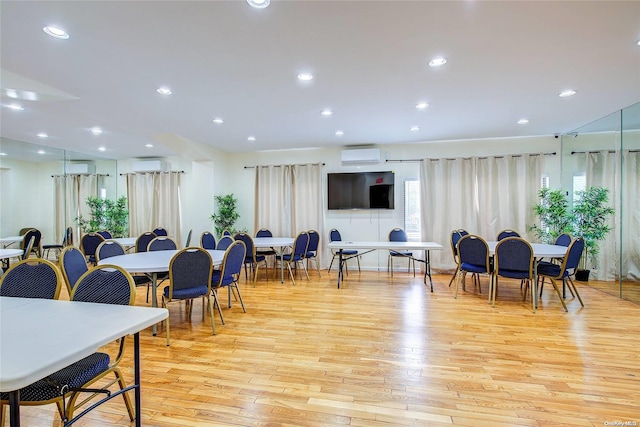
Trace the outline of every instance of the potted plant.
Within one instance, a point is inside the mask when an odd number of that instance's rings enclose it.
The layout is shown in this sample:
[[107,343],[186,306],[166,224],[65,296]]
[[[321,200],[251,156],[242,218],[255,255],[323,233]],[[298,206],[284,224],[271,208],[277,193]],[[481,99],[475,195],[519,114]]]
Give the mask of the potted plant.
[[81,215],[75,219],[76,223],[80,226],[83,233],[87,233],[102,230],[109,230],[114,237],[126,237],[128,234],[128,217],[127,198],[122,196],[115,201],[108,199],[103,199],[93,196],[89,196],[85,202],[90,211],[89,219],[86,219]]
[[599,242],[605,239],[606,235],[611,229],[607,222],[609,216],[614,214],[615,210],[608,205],[608,189],[601,187],[589,187],[584,190],[576,192],[576,199],[572,210],[573,216],[574,237],[583,237],[585,244],[585,249],[581,261],[581,268],[576,272],[576,280],[588,281],[590,269],[587,268],[589,262],[591,267],[596,267],[597,257],[600,251]]
[[226,194],[228,195],[215,196],[215,200],[217,204],[217,213],[211,215],[210,219],[214,222],[215,231],[217,236],[221,236],[224,231],[227,230],[233,234],[240,230],[234,228],[235,223],[240,217],[237,211],[237,203],[238,201],[233,194]]
[[573,216],[567,199],[563,190],[551,190],[548,188],[542,188],[539,192],[539,201],[534,207],[535,215],[540,219],[540,224],[535,224],[527,228],[531,231],[544,243],[553,244],[558,236],[563,233],[572,233]]

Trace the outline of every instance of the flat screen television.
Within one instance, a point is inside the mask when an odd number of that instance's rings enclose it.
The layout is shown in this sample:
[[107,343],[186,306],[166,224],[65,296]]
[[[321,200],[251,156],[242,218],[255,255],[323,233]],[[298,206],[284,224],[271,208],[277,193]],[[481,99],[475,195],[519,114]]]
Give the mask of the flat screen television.
[[332,173],[328,173],[327,177],[328,187],[328,209],[333,210],[362,209],[394,209],[394,172],[390,171],[383,171],[381,172]]

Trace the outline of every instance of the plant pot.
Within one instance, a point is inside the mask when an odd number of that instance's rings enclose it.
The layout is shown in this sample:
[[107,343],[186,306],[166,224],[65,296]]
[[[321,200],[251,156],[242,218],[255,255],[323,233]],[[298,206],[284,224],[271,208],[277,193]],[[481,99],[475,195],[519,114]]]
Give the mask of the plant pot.
[[575,276],[576,280],[585,282],[589,280],[589,278],[590,270],[584,270],[578,269]]

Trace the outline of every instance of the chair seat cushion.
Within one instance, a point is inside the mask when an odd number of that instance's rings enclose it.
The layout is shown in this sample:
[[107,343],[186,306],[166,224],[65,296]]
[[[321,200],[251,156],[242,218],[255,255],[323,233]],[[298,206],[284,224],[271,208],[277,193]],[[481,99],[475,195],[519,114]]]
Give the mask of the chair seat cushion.
[[499,273],[498,271],[499,276],[510,278],[519,279],[526,279],[530,278],[529,275],[529,271],[516,270],[504,269],[499,269]]
[[276,256],[276,257],[278,260],[283,259],[284,261],[291,262],[297,262],[302,260],[302,256],[294,254],[285,254],[281,256],[277,255]]
[[343,255],[357,255],[358,253],[358,251],[356,250],[344,250],[342,251]]
[[266,259],[264,255],[256,254],[255,259],[251,256],[247,256],[245,259],[245,262],[248,263],[258,263],[263,261]]
[[[110,358],[108,354],[97,352],[75,363],[52,374],[44,379],[38,381],[20,390],[20,401],[45,401],[54,399],[60,396],[59,386],[67,385],[71,388],[76,388],[80,387],[109,368]],[[8,393],[2,393],[0,400],[8,400]]]
[[478,265],[467,263],[462,263],[460,267],[461,270],[473,273],[486,273],[488,268],[484,265]]
[[309,251],[311,252],[307,252],[305,255],[306,258],[312,258],[316,256],[316,253],[313,251]]
[[547,276],[556,277],[560,275],[561,271],[561,266],[557,264],[549,262],[543,261],[538,264],[537,269],[538,274]]
[[52,244],[48,245],[43,245],[42,248],[45,249],[62,249],[63,247],[63,245],[59,244]]
[[413,257],[413,253],[411,252],[404,252],[390,251],[390,255],[393,256]]
[[[197,286],[184,289],[174,289],[172,297],[174,299],[190,299],[199,297],[207,294],[208,290],[208,286],[204,285],[200,285],[202,286]],[[167,297],[169,296],[169,286],[164,288],[164,296]]]

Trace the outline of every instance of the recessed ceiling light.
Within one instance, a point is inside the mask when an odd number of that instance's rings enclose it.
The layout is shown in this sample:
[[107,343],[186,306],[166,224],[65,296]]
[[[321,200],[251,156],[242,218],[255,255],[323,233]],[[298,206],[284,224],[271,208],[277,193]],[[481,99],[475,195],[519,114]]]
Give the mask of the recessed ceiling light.
[[439,67],[445,64],[446,64],[447,60],[443,57],[438,57],[431,59],[428,63],[430,67]]
[[640,46],[640,39],[638,39],[636,43],[637,43],[638,46]]
[[7,156],[7,153],[3,152],[0,152],[0,156]]
[[145,144],[145,147],[148,148],[152,148],[154,147],[153,144],[147,143],[149,144]]
[[37,153],[42,155],[45,154],[46,154],[44,150],[38,150]]
[[270,0],[247,0],[248,4],[255,8],[259,8],[259,9],[268,7],[270,3]]
[[17,90],[12,89],[5,89],[5,94],[6,92],[7,97],[16,99],[17,97],[18,99],[18,95],[16,91]]
[[518,119],[517,124],[522,125],[527,124],[529,123],[529,119],[524,118],[519,120]]
[[341,130],[337,130],[335,133],[336,136],[343,136],[344,134],[345,133]]
[[42,138],[48,138],[48,134],[44,132],[41,132],[37,134],[37,137]]
[[256,140],[257,139],[253,136],[249,136],[247,139],[247,140],[252,142]]
[[45,26],[43,29],[44,32],[49,35],[56,38],[63,39],[67,39],[69,38],[69,34],[64,30],[60,28],[53,26]]
[[334,113],[329,109],[325,109],[321,111],[321,115],[327,117],[331,116]]
[[410,131],[416,132],[420,130],[420,127],[418,126],[412,126],[410,129]]
[[415,105],[416,110],[417,109],[422,110],[426,109],[429,105],[427,102],[423,101],[419,102]]
[[311,73],[307,72],[302,72],[297,75],[297,78],[302,81],[309,81],[313,79],[314,77]]
[[223,124],[224,122],[223,118],[217,117],[213,119],[213,123],[219,124]]
[[171,95],[172,93],[171,89],[167,87],[161,87],[157,89],[157,92],[162,95]]
[[7,105],[7,107],[15,111],[23,111],[24,109],[23,107],[17,104],[11,104]]
[[99,135],[103,133],[103,131],[102,129],[98,127],[95,127],[91,129],[91,132],[95,135]]
[[106,148],[101,146],[101,147],[98,148],[98,150],[103,152],[106,151]]
[[562,97],[568,97],[572,96],[576,94],[576,91],[574,90],[568,89],[570,90],[565,90],[560,93],[559,96]]

